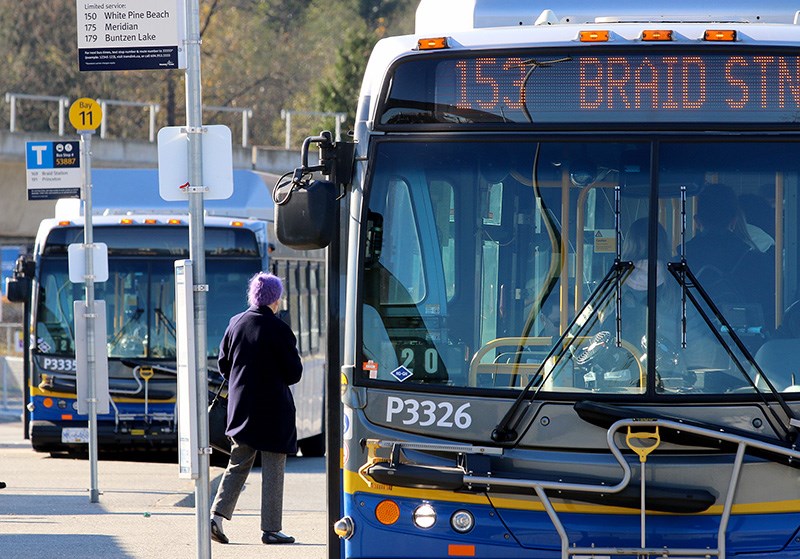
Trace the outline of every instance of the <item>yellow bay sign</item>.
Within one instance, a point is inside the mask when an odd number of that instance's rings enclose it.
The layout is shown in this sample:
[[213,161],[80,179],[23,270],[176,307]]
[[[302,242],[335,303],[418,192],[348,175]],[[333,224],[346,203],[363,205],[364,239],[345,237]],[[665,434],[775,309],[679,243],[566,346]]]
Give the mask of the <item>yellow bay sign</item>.
[[102,118],[102,110],[99,104],[95,100],[88,98],[78,98],[71,106],[69,112],[69,119],[71,124],[79,131],[95,130],[100,126]]

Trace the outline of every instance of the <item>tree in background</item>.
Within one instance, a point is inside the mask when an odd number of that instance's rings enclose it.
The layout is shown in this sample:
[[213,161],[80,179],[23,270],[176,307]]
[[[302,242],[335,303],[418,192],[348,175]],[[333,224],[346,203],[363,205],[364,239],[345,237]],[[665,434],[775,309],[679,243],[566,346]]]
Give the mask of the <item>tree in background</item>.
[[[376,28],[387,20],[399,16],[405,19],[410,16],[409,22],[413,22],[413,12],[416,8],[419,0],[358,0],[359,13],[362,19],[371,27]],[[409,33],[411,30],[410,25],[404,29],[398,30],[398,33]]]
[[346,41],[337,48],[335,62],[329,79],[319,82],[314,97],[314,104],[320,107],[321,111],[347,113],[344,131],[353,128],[357,102],[362,78],[370,52],[380,37],[374,32],[363,26],[351,32]]
[[[377,42],[385,36],[404,33],[410,33],[413,28],[413,16],[418,0],[355,0],[353,7],[357,17],[350,18],[347,25],[338,36],[340,40],[336,46],[332,65],[328,65],[321,78],[310,95],[296,98],[298,104],[316,108],[324,112],[345,113],[347,117],[342,129],[343,134],[352,129],[354,125],[360,88],[370,53]],[[319,123],[319,128],[333,130],[335,125],[333,118],[328,118]],[[308,129],[306,134],[317,134],[320,130]]]
[[[284,126],[280,116],[281,109],[330,110],[354,115],[358,91],[371,44],[388,31],[391,35],[411,30],[415,0],[201,0],[203,104],[254,109],[249,134],[254,144],[282,145]],[[77,61],[76,6],[74,0],[21,1],[0,0],[0,59],[4,67],[0,77],[0,93],[9,92],[59,96],[96,98],[159,103],[158,126],[177,125],[185,120],[185,90],[182,70],[111,72],[79,72]],[[145,109],[111,107],[108,121],[110,137],[146,139],[148,115]],[[58,130],[55,105],[20,103],[20,127],[31,131]],[[227,124],[236,132],[242,119],[233,113],[204,113],[204,123]],[[314,134],[329,123],[310,123],[309,133]],[[1,112],[0,125],[8,126],[8,111]]]

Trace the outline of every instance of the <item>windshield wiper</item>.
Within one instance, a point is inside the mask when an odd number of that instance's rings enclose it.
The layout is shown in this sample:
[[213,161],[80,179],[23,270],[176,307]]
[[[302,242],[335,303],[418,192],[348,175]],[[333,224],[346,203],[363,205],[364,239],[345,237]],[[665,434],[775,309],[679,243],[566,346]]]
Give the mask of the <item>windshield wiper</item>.
[[176,337],[176,330],[175,326],[167,315],[163,311],[161,308],[155,308],[154,312],[156,316],[156,324],[155,329],[156,333],[159,333],[159,329],[162,324],[174,340]]
[[[718,342],[775,419],[785,433],[786,440],[793,443],[797,438],[800,421],[761,368],[727,319],[701,284],[688,265],[686,258],[686,229],[687,221],[686,204],[687,192],[686,185],[681,185],[681,226],[680,261],[668,263],[667,268],[681,287],[681,346],[686,348],[686,332],[687,328],[686,311],[686,303],[688,298]],[[780,417],[767,400],[764,394],[723,336],[721,331],[727,332],[736,347],[748,364],[756,371],[789,419],[788,423]],[[720,330],[702,306],[697,296],[705,303],[721,326]]]
[[[508,443],[514,441],[520,436],[517,429],[526,409],[537,397],[539,393],[543,388],[548,377],[556,371],[558,365],[576,341],[582,339],[584,331],[588,329],[593,323],[590,319],[596,317],[606,306],[611,296],[618,293],[618,288],[631,272],[634,266],[631,261],[622,261],[617,257],[608,272],[588,298],[549,352],[527,384],[515,400],[505,415],[492,432],[491,437],[493,441],[500,443]],[[542,370],[554,356],[556,360],[547,375],[542,376]],[[538,386],[536,392],[529,396],[530,391],[538,380]],[[573,328],[579,326],[578,331],[573,334]],[[523,402],[528,404],[523,410]]]
[[[616,252],[615,260],[607,273],[590,295],[551,349],[527,384],[491,434],[492,440],[499,443],[507,443],[517,440],[519,436],[517,428],[524,415],[523,402],[528,400],[526,408],[536,399],[543,388],[547,379],[553,374],[564,355],[570,350],[575,341],[582,338],[582,332],[589,330],[594,324],[594,320],[606,306],[611,295],[615,294],[616,312],[616,347],[621,345],[621,287],[634,268],[634,263],[621,260],[621,188],[619,184],[614,187],[614,205]],[[534,171],[533,178],[534,188],[538,193],[538,173],[539,145],[534,160]],[[540,377],[545,366],[556,355],[556,359],[547,375]],[[536,380],[541,380],[536,391],[529,399],[528,395]],[[526,325],[526,335],[533,322],[529,319]],[[572,329],[579,324],[579,330],[573,334]],[[544,64],[560,62],[565,60],[554,60]]]
[[[797,438],[797,431],[796,426],[800,424],[791,408],[760,367],[753,356],[722,312],[688,266],[687,261],[683,257],[680,262],[674,262],[668,263],[667,268],[679,284],[684,294],[690,301],[711,332],[749,384],[755,391],[783,430],[787,441],[792,442]],[[735,352],[723,335],[722,331],[728,333],[733,343],[749,365],[758,373],[759,378],[763,380],[768,390],[776,399],[782,409],[789,419],[788,425],[769,404],[762,390],[758,388],[757,384]],[[700,303],[701,299],[710,310],[713,315],[712,319]],[[686,313],[684,307],[682,319],[684,326]],[[713,319],[717,319],[721,329],[715,324]]]

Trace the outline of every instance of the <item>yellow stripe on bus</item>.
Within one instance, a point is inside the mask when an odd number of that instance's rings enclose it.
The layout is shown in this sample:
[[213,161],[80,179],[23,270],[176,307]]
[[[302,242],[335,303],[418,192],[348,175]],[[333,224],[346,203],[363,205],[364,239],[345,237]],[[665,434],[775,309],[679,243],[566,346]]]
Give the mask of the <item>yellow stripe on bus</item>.
[[[48,390],[44,391],[32,385],[30,390],[31,396],[44,396],[53,398],[72,399],[76,399],[76,394],[63,392],[53,391]],[[143,403],[144,399],[142,398],[135,398],[114,396],[113,401],[121,403]],[[164,399],[164,400],[149,398],[149,402],[154,403],[173,403],[177,400],[174,398]]]
[[[492,505],[497,508],[504,509],[526,510],[542,512],[546,509],[535,495],[527,497],[498,497],[492,496],[490,501],[483,493],[470,494],[428,489],[421,490],[394,486],[383,486],[379,488],[370,488],[356,472],[344,471],[344,490],[348,495],[358,492],[404,498],[473,504]],[[796,513],[800,512],[800,500],[794,500],[734,504],[732,514],[759,514]],[[602,505],[555,502],[554,507],[557,512],[593,514],[619,514],[640,515],[640,510],[636,509]],[[720,515],[723,510],[723,505],[714,505],[700,515]],[[672,513],[648,511],[648,515],[667,515]]]

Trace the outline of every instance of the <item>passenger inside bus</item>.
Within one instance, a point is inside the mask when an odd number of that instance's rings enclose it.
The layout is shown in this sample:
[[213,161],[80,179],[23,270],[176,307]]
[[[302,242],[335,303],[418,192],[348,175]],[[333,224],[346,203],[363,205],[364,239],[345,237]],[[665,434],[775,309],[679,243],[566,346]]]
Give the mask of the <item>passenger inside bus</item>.
[[738,226],[741,214],[735,192],[729,187],[722,184],[705,185],[698,197],[695,221],[698,232],[686,245],[686,256],[689,266],[713,301],[733,327],[746,333],[765,333],[773,323],[770,286],[773,271],[768,254],[756,249],[745,228]]
[[693,238],[686,243],[686,255],[690,263],[695,262],[700,265],[694,271],[700,278],[704,273],[731,274],[739,271],[750,248],[747,242],[734,232],[739,212],[736,196],[730,187],[720,184],[706,185],[698,196],[695,222],[698,232]]
[[[600,333],[606,341],[601,353],[595,350],[591,360],[603,359],[606,367],[614,368],[612,374],[601,375],[613,379],[611,386],[605,378],[595,375],[597,387],[607,389],[611,387],[624,385],[641,387],[647,352],[649,237],[649,219],[645,217],[635,220],[624,235],[621,250],[621,260],[633,263],[633,269],[623,281],[620,292],[620,336],[626,343],[616,348],[613,341],[616,328],[616,306],[612,296],[601,311]],[[669,276],[666,263],[672,256],[667,234],[664,228],[658,223],[658,255],[656,261],[656,298],[658,305],[658,327],[656,355],[660,375],[681,382],[684,369],[677,347],[679,328],[678,302],[680,296],[679,287]],[[591,352],[578,353],[577,363],[588,366],[590,360],[583,357]]]
[[[622,260],[633,262],[634,268],[623,285],[622,302],[622,322],[627,338],[639,345],[646,334],[647,315],[648,257],[648,237],[649,219],[641,218],[633,222],[623,238],[621,254]],[[668,309],[674,309],[679,295],[674,281],[667,282],[666,260],[672,256],[665,229],[658,224],[658,255],[656,267],[656,285],[659,310],[663,312]]]

